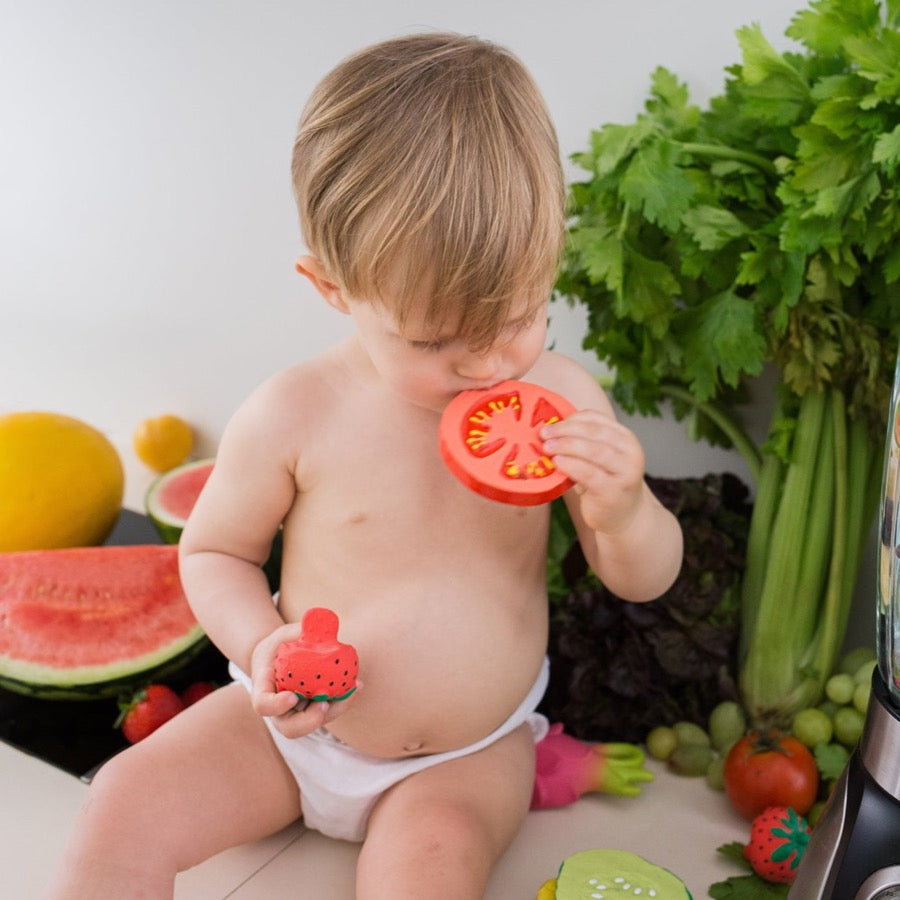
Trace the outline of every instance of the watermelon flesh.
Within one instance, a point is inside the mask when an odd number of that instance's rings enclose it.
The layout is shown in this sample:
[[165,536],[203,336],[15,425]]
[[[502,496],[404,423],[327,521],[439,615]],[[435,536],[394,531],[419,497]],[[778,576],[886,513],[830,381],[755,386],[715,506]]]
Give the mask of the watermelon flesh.
[[145,497],[145,505],[147,512],[165,543],[177,543],[188,518],[201,492],[212,472],[214,463],[214,459],[205,459],[184,464],[159,476],[150,486]]
[[178,574],[177,547],[166,545],[133,545],[0,553],[0,685],[18,692],[46,698],[84,699],[117,694],[124,685],[185,662],[208,643],[188,604]]

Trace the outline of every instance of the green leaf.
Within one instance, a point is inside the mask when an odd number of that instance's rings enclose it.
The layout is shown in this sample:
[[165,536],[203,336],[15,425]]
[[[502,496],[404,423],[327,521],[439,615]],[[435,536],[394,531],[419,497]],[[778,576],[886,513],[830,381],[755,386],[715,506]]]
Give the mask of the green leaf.
[[616,291],[622,287],[623,279],[623,261],[622,242],[607,228],[584,226],[571,229],[569,236],[572,248],[579,254],[581,263],[591,282],[595,284],[605,284],[609,290]]
[[837,220],[843,220],[849,216],[856,216],[862,214],[880,192],[880,182],[875,172],[870,172],[836,186],[824,188],[819,191],[808,215],[820,216]]
[[709,896],[715,900],[779,900],[787,897],[789,886],[769,883],[755,875],[735,876],[709,886]]
[[900,163],[900,125],[897,125],[892,131],[879,135],[874,144],[872,158],[875,163],[885,164],[893,169]]
[[645,108],[653,119],[666,126],[689,131],[696,125],[700,115],[699,109],[689,103],[689,92],[686,84],[680,82],[676,76],[661,65],[655,69],[651,78],[651,96],[645,104]]
[[822,779],[826,781],[837,779],[843,772],[849,760],[849,754],[846,748],[839,744],[828,744],[820,743],[814,749],[814,756]]
[[725,208],[706,205],[701,205],[688,210],[682,218],[682,222],[702,250],[718,250],[734,240],[746,235],[749,229],[737,216]]
[[583,167],[594,171],[598,177],[602,177],[609,174],[655,131],[653,124],[649,119],[639,118],[633,125],[608,124],[593,132],[591,138],[591,146],[593,157],[593,165],[587,164],[587,159],[582,163]]
[[744,846],[740,841],[736,841],[722,845],[717,848],[717,852],[743,868],[751,871],[751,866],[744,854]]
[[684,347],[684,362],[685,374],[694,394],[701,403],[717,395],[720,382],[735,388],[744,374],[760,374],[767,349],[766,340],[760,329],[754,304],[732,292],[726,291],[709,299],[699,306],[685,311],[673,325],[673,331]]
[[640,210],[648,220],[666,229],[677,230],[683,215],[689,207],[693,193],[692,184],[677,164],[677,151],[670,141],[660,140],[638,148],[622,176],[619,192],[624,201],[633,209]]
[[671,318],[676,311],[675,300],[680,288],[678,281],[665,263],[648,258],[626,246],[624,250],[624,271],[622,291],[617,295],[615,312],[618,317],[647,325],[655,336],[662,336],[667,331]]
[[853,36],[845,38],[844,47],[851,61],[855,63],[861,76],[869,80],[876,81],[895,76],[900,62],[900,45],[886,34],[880,39],[874,36]]
[[892,284],[900,279],[900,243],[898,243],[885,255],[884,268],[884,272],[885,280],[888,284]]
[[813,0],[809,8],[796,14],[786,32],[787,36],[799,41],[811,49],[826,56],[839,55],[848,34],[866,33],[877,27],[880,21],[879,4],[873,0]]
[[796,120],[799,110],[809,101],[809,87],[803,77],[785,56],[780,55],[765,38],[759,25],[755,24],[737,30],[737,38],[743,53],[743,63],[740,72],[747,109],[755,116],[778,125],[789,124]]

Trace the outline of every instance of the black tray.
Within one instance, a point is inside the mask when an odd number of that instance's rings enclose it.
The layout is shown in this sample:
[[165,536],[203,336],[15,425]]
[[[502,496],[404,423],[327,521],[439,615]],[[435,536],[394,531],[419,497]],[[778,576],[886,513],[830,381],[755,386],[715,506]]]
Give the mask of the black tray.
[[[14,693],[0,688],[0,739],[21,750],[88,781],[99,765],[127,745],[119,730],[113,727],[119,712],[116,698],[92,701],[41,700]],[[225,659],[214,647],[209,646],[177,673],[165,679],[166,683],[178,692],[194,681],[207,680],[222,684],[230,680]],[[126,545],[162,543],[150,519],[131,510],[123,510],[107,543]]]

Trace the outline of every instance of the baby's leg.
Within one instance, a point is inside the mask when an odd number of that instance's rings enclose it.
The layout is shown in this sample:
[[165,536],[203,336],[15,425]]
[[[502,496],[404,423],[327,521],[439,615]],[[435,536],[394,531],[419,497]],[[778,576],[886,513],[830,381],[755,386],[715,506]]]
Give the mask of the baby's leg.
[[482,900],[492,867],[514,838],[529,808],[533,787],[535,759],[533,734],[527,724],[482,751],[426,769],[397,784],[382,797],[370,818],[367,837],[362,849],[357,868],[357,900],[419,900],[426,896],[432,900]]
[[247,691],[239,684],[225,686],[187,709],[149,737],[113,758],[98,772],[47,896],[59,900],[109,900],[113,898],[171,898],[176,874],[223,849],[273,833],[296,819],[301,814],[297,785],[272,742],[263,720],[253,712]]

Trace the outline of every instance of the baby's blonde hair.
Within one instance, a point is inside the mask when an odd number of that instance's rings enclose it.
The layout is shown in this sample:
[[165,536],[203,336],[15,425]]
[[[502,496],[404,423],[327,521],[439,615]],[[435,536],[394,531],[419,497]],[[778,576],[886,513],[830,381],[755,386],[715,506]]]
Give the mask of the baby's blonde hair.
[[292,176],[303,236],[310,251],[347,296],[385,304],[402,329],[412,311],[437,332],[450,327],[476,347],[490,345],[513,312],[539,309],[551,290],[563,244],[565,191],[556,135],[540,93],[522,63],[506,50],[477,38],[438,33],[399,37],[362,50],[338,65],[316,88],[302,115],[293,151]]

